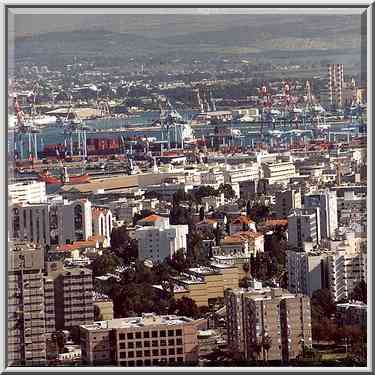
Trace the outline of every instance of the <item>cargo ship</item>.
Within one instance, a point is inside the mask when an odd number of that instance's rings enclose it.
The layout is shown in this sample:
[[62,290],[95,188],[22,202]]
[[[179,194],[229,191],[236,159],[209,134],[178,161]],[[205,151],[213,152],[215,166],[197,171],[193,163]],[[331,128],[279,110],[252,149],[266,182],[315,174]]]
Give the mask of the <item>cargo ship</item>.
[[49,174],[48,171],[44,171],[44,172],[38,175],[39,180],[44,182],[48,185],[59,185],[80,184],[89,182],[89,175],[85,173],[80,175],[69,175],[65,166],[63,170],[61,177],[54,176]]

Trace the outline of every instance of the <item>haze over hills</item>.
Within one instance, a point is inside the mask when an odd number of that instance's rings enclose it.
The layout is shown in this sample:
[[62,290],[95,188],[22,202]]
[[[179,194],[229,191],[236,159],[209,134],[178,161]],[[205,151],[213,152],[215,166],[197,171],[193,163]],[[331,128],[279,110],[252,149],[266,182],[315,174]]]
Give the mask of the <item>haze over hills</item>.
[[322,59],[337,60],[354,65],[360,62],[361,32],[361,15],[355,15],[225,15],[58,15],[48,15],[17,15],[15,19],[16,47],[16,58],[42,62],[53,59],[59,54],[63,60],[72,56],[92,58],[96,55],[107,56],[125,61],[130,58],[147,58],[162,59],[195,57],[205,59],[215,55],[226,57],[233,56],[257,59],[307,60]]

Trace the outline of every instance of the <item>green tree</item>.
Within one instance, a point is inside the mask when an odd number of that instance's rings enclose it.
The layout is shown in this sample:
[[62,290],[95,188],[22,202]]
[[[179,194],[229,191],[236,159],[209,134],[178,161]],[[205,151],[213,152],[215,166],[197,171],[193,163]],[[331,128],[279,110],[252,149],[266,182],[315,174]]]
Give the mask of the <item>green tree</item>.
[[186,297],[182,297],[182,298],[177,300],[172,308],[173,312],[171,313],[177,314],[183,316],[194,318],[194,319],[199,317],[199,309],[195,302],[195,301],[190,298]]
[[93,276],[95,277],[104,275],[108,273],[113,273],[117,267],[121,265],[122,263],[120,259],[116,256],[112,254],[103,254],[95,259],[92,263],[91,265],[93,272]]

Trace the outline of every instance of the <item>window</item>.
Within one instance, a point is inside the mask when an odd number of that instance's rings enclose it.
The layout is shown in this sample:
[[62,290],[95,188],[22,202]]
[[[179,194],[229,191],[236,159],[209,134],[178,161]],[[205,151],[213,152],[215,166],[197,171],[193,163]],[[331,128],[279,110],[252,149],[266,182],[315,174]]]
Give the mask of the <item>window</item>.
[[135,366],[135,362],[133,361],[129,361],[128,364],[129,367],[134,367]]
[[149,338],[150,336],[149,337],[149,332],[147,331],[145,332],[143,332],[143,338]]
[[133,339],[133,333],[128,333],[127,336],[128,341],[129,339]]
[[154,365],[158,365],[159,364],[159,360],[157,359],[153,359],[152,364]]
[[150,350],[145,350],[144,353],[145,358],[146,357],[150,357],[151,353]]
[[159,350],[157,349],[153,349],[152,352],[153,357],[154,356],[158,356],[159,354]]
[[170,363],[174,363],[175,361],[175,359],[174,358],[170,358],[169,361]]
[[166,337],[166,332],[167,331],[164,330],[160,331],[160,337]]
[[168,342],[169,347],[170,346],[174,345],[175,342],[174,339],[169,339]]
[[169,355],[175,355],[175,349],[173,348],[169,348]]
[[120,364],[122,366],[126,366],[127,362],[125,361],[121,361]]
[[141,333],[142,332],[136,332],[135,335],[136,339],[141,339],[142,338]]
[[126,358],[126,352],[120,352],[120,358],[122,359]]
[[136,348],[142,348],[142,342],[141,341],[137,341],[136,344]]
[[160,345],[162,346],[166,346],[166,340],[160,340]]
[[152,338],[157,338],[158,336],[158,331],[152,331]]
[[145,346],[143,347],[150,347],[150,341],[144,341],[143,345]]
[[177,357],[177,362],[182,363],[183,361],[183,357]]
[[150,359],[146,359],[144,362],[145,366],[151,366],[151,360]]
[[133,349],[134,347],[134,343],[132,342],[128,342],[128,349]]
[[119,346],[120,349],[125,349],[125,343],[123,342],[121,342]]
[[182,339],[181,338],[177,338],[176,340],[176,344],[178,345],[182,345]]
[[128,358],[134,358],[134,353],[135,352],[132,351],[128,352]]
[[157,347],[158,345],[158,341],[156,340],[152,340],[152,345],[153,347]]
[[136,357],[142,357],[143,355],[142,356],[142,352],[143,351],[140,350],[136,351]]
[[161,349],[161,355],[167,355],[167,349]]
[[177,348],[177,354],[183,354],[183,349],[181,348]]
[[168,330],[168,335],[169,337],[173,337],[174,335],[174,330]]

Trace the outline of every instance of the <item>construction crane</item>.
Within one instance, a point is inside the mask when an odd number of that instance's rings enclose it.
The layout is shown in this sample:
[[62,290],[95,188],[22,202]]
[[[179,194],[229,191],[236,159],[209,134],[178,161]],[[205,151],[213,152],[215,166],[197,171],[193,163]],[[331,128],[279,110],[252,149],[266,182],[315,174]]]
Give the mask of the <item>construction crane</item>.
[[27,158],[31,161],[38,159],[38,152],[37,135],[39,131],[34,125],[32,121],[32,116],[28,119],[25,118],[25,115],[20,106],[17,96],[15,96],[13,101],[16,118],[16,123],[14,131],[14,151],[18,154],[19,152],[20,160],[24,159],[24,137],[26,136],[28,139],[28,156]]

